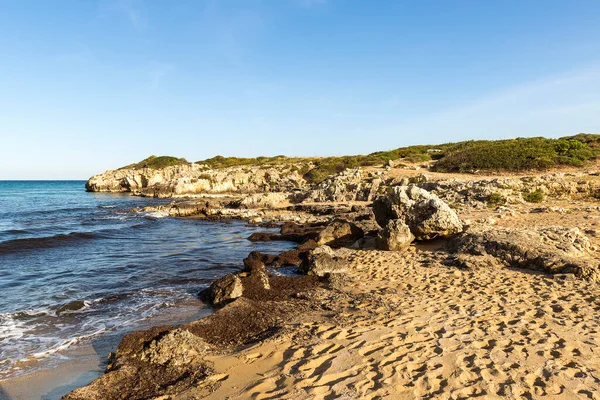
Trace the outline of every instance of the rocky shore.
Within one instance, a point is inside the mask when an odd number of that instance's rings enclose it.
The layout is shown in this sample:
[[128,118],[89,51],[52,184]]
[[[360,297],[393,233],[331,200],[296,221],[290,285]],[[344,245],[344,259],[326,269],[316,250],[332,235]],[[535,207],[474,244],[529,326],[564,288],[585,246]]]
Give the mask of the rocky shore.
[[529,398],[547,395],[551,398],[600,398],[600,373],[597,314],[600,310],[598,245],[600,216],[597,198],[600,181],[594,169],[521,176],[484,176],[423,172],[424,166],[367,168],[345,171],[311,186],[289,166],[226,169],[215,172],[193,165],[170,167],[160,171],[118,170],[91,178],[86,187],[96,191],[129,191],[136,194],[169,197],[187,196],[168,205],[143,210],[172,216],[212,219],[240,218],[257,225],[280,226],[280,234],[254,234],[248,240],[285,240],[299,243],[296,249],[277,255],[252,252],[240,265],[240,271],[220,278],[199,295],[218,309],[212,316],[181,326],[164,326],[127,335],[112,355],[106,373],[91,384],[68,395],[64,399],[325,398]]

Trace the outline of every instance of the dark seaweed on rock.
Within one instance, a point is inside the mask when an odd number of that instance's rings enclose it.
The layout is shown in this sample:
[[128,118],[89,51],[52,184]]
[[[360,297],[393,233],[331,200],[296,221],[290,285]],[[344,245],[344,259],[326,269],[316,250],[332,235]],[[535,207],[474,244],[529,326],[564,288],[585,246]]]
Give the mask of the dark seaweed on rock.
[[248,240],[255,242],[264,241],[289,241],[298,243],[302,243],[308,240],[315,240],[318,236],[319,232],[323,229],[323,225],[319,224],[303,226],[293,223],[286,223],[280,228],[280,234],[263,232],[257,232],[248,237]]
[[88,386],[74,391],[63,398],[67,400],[89,400],[144,399],[177,394],[204,381],[211,371],[203,356],[207,354],[234,348],[261,340],[274,334],[284,325],[297,316],[310,311],[311,307],[308,295],[301,296],[318,287],[321,281],[315,277],[269,277],[270,289],[266,289],[258,280],[251,276],[244,278],[244,296],[225,306],[213,315],[180,327],[167,326],[134,332],[125,336],[111,358],[107,373]]

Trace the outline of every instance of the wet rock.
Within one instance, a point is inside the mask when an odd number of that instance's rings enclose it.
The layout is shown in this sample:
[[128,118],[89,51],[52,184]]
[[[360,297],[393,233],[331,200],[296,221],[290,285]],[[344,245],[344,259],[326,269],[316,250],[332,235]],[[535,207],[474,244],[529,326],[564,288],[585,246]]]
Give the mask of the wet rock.
[[110,366],[106,373],[85,387],[75,390],[63,398],[70,400],[114,400],[131,399],[136,400],[162,398],[189,398],[189,389],[194,389],[194,397],[203,398],[212,392],[212,382],[218,381],[222,375],[215,375],[206,359],[208,355],[214,356],[266,338],[278,332],[284,325],[297,323],[300,317],[314,309],[318,303],[312,300],[316,291],[321,285],[320,280],[313,276],[286,277],[282,276],[268,277],[269,287],[265,288],[265,282],[259,271],[252,270],[249,276],[242,277],[244,288],[243,296],[219,309],[212,315],[179,327],[166,326],[130,333],[123,338],[110,362]]
[[281,240],[285,240],[278,234],[266,232],[255,232],[250,235],[247,239],[253,242]]
[[401,251],[407,249],[414,239],[414,235],[411,232],[409,227],[401,220],[396,219],[388,221],[387,225],[382,229],[377,237],[376,244],[378,249],[392,251]]
[[302,242],[311,239],[315,239],[320,231],[323,229],[323,224],[303,224],[303,225],[291,222],[282,224],[280,231],[280,234],[289,237],[293,237],[297,238],[297,241]]
[[313,250],[319,246],[315,240],[310,239],[300,244],[297,248],[298,251],[302,253],[304,252],[308,252],[312,250]]
[[316,241],[318,245],[328,245],[332,247],[342,247],[340,246],[350,245],[364,236],[364,232],[357,226],[353,223],[339,219],[336,219],[321,231],[318,235]]
[[271,265],[276,267],[285,266],[300,266],[303,261],[306,257],[307,254],[305,250],[304,252],[297,250],[289,250],[279,254]]
[[248,240],[256,242],[261,241],[290,241],[298,243],[302,243],[310,239],[316,239],[319,233],[324,228],[320,225],[309,225],[305,226],[289,222],[282,225],[281,229],[279,234],[266,232],[256,232],[249,236]]
[[62,315],[60,314],[76,311],[81,309],[85,307],[86,305],[84,301],[72,301],[70,302],[65,304],[59,307],[56,311],[56,315]]
[[110,369],[102,376],[87,386],[76,390],[63,397],[66,400],[107,400],[128,399],[139,400],[153,398],[163,395],[173,395],[196,385],[210,375],[210,367],[203,361],[203,357],[212,347],[200,337],[183,328],[166,327],[154,328],[146,331],[138,331],[125,336],[119,345],[115,357],[113,357]]
[[408,186],[394,187],[387,196],[382,196],[373,203],[373,210],[378,224],[383,227],[387,226],[388,221],[396,219],[402,220],[408,227],[417,240],[426,240],[453,235],[463,231],[463,225],[455,211],[435,195],[413,185]]
[[301,272],[302,272],[308,275],[314,275],[319,277],[323,277],[332,274],[344,273],[347,272],[347,265],[337,257],[335,253],[329,246],[324,245],[316,248],[309,254],[306,262],[301,267]]
[[277,256],[262,253],[258,251],[253,251],[243,260],[244,266],[246,271],[250,271],[253,268],[264,266],[268,266],[272,265],[276,257]]

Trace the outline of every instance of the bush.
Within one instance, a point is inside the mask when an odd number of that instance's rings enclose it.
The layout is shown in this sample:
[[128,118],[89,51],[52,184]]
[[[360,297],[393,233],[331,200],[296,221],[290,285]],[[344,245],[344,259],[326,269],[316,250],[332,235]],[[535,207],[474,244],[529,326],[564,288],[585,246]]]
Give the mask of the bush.
[[589,148],[585,143],[571,139],[520,138],[516,139],[495,141],[477,141],[458,143],[449,149],[446,154],[435,166],[436,170],[442,172],[473,172],[481,170],[506,171],[522,171],[536,169],[546,169],[562,165],[580,166],[586,161],[596,158],[597,152]]
[[[206,165],[211,169],[219,169],[240,166],[256,166],[265,168],[276,165],[291,165],[293,171],[297,171],[310,183],[319,184],[332,175],[349,168],[383,165],[391,160],[404,159],[411,162],[423,162],[433,159],[438,161],[432,169],[441,172],[510,171],[522,171],[536,169],[547,169],[562,165],[581,166],[587,161],[595,159],[600,153],[600,135],[586,134],[579,134],[574,136],[559,139],[533,138],[521,138],[508,140],[490,141],[484,140],[442,144],[438,145],[421,145],[398,148],[393,150],[376,152],[366,155],[318,158],[314,157],[289,157],[283,156],[246,158],[218,156],[197,162]],[[158,169],[174,165],[189,164],[186,159],[164,156],[160,157],[152,156],[140,162],[126,167]]]
[[537,189],[532,191],[531,191],[524,194],[523,197],[524,200],[531,203],[541,203],[544,199],[545,195],[543,191],[541,189]]
[[153,155],[137,163],[129,165],[122,168],[133,168],[140,169],[144,168],[159,169],[165,168],[171,166],[178,165],[182,165],[191,164],[184,158],[179,158],[168,156],[157,156]]
[[505,197],[499,193],[495,192],[488,196],[487,202],[487,206],[491,208],[498,206],[505,205],[507,201]]
[[429,161],[431,160],[431,156],[429,154],[425,153],[411,153],[402,159],[412,163],[417,163]]

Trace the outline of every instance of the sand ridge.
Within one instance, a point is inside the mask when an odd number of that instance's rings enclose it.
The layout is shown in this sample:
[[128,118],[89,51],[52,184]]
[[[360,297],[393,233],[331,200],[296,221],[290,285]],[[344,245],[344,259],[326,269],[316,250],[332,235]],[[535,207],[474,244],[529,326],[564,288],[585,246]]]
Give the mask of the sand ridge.
[[[499,398],[600,399],[600,323],[598,316],[600,305],[597,288],[566,275],[552,276],[508,269],[461,270],[441,265],[442,256],[430,251],[401,253],[342,249],[337,252],[351,264],[350,289],[355,295],[347,311],[320,321],[308,322],[290,332],[232,355],[224,355],[211,359],[220,382],[206,398],[301,399],[311,398],[320,399],[345,398],[436,399]],[[180,398],[194,398],[193,391]]]

